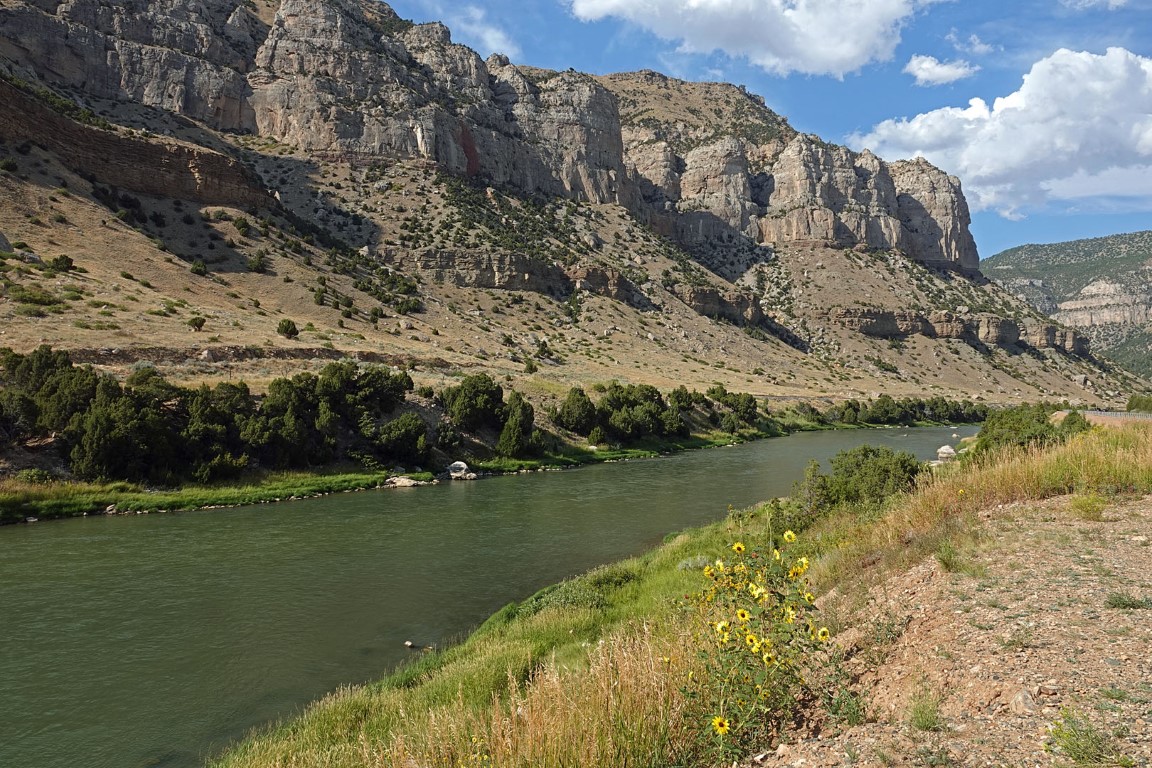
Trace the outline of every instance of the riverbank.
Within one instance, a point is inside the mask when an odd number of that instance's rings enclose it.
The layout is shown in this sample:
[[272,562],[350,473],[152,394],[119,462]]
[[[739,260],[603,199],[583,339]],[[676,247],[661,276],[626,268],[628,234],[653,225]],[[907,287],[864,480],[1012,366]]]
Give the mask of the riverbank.
[[[174,489],[152,489],[126,482],[92,483],[55,480],[47,477],[27,481],[14,476],[0,480],[0,525],[25,523],[101,514],[143,514],[272,503],[316,497],[337,493],[383,489],[393,484],[422,485],[437,481],[431,472],[402,473],[368,472],[359,467],[330,470],[259,473],[236,484],[192,485]],[[734,434],[715,432],[668,439],[647,438],[627,447],[594,447],[587,449],[571,444],[562,452],[531,459],[496,458],[471,462],[470,467],[482,476],[574,468],[599,463],[651,458],[686,451],[723,447],[805,431],[872,428],[876,425],[818,423],[793,420],[784,423],[785,431],[767,432],[746,429]],[[937,423],[924,422],[912,426],[943,426]]]
[[[580,766],[709,764],[701,745],[701,711],[681,693],[689,674],[699,674],[695,634],[682,596],[702,588],[701,566],[719,557],[730,557],[733,540],[758,549],[777,542],[785,525],[802,533],[783,547],[785,559],[810,558],[812,582],[822,620],[841,637],[837,645],[850,660],[880,659],[911,625],[896,614],[880,618],[865,611],[869,589],[921,566],[956,574],[979,573],[982,560],[1001,555],[981,534],[989,520],[1074,492],[1059,508],[1068,510],[1074,526],[1090,523],[1095,538],[1109,534],[1098,527],[1124,499],[1152,492],[1152,430],[1132,428],[1124,430],[1094,430],[1055,448],[1003,454],[938,472],[917,490],[868,515],[845,509],[814,520],[808,529],[781,504],[769,504],[731,515],[720,523],[678,534],[649,554],[569,580],[499,612],[461,645],[425,657],[380,683],[347,689],[320,701],[299,718],[245,741],[212,765],[231,768],[294,764],[361,765],[571,764]],[[874,721],[918,733],[906,709],[890,709],[881,692],[884,682],[864,675],[857,682],[821,680],[807,710],[778,740],[801,744],[814,733],[846,732]],[[966,666],[954,664],[955,679],[935,693],[964,689]],[[913,623],[925,620],[932,604],[918,601]],[[1130,605],[1143,604],[1145,585],[1130,593]],[[1052,534],[1070,546],[1078,528]],[[890,621],[892,629],[883,639],[868,631]],[[965,654],[961,637],[957,648],[937,647],[939,654]],[[1006,524],[996,530],[1025,536],[1019,525]],[[949,718],[952,710],[936,701],[936,715]],[[1034,585],[1036,594],[1045,594],[1042,580]],[[804,723],[824,723],[813,731]]]
[[192,486],[171,490],[155,490],[124,482],[103,484],[74,482],[54,482],[34,483],[12,478],[0,481],[0,524],[57,519],[98,514],[130,514],[243,506],[317,497],[337,493],[383,488],[399,477],[405,477],[415,484],[434,482],[432,473],[413,473],[400,476],[384,472],[337,471],[325,473],[269,473],[242,485]]

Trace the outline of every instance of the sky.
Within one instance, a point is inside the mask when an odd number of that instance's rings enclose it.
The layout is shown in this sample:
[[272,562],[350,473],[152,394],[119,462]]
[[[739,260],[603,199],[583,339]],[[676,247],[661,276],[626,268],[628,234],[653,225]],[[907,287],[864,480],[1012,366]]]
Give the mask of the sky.
[[403,17],[419,22],[439,20],[451,27],[454,41],[473,47],[483,56],[500,51],[517,63],[600,74],[649,69],[687,80],[732,82],[760,95],[797,129],[893,160],[921,155],[961,180],[973,215],[972,230],[983,258],[1019,244],[1053,242],[1152,228],[1152,0],[515,0],[397,0],[389,3]]

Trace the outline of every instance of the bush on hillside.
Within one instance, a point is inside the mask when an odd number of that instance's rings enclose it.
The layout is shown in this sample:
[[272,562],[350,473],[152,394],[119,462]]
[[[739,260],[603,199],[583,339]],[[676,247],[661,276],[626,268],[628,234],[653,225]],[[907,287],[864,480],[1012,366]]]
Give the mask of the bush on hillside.
[[1052,416],[1060,407],[1050,403],[1033,404],[1026,404],[994,411],[989,415],[979,433],[975,453],[981,453],[1005,447],[1049,446],[1062,443],[1072,435],[1089,429],[1088,421],[1078,412],[1073,411],[1059,424],[1053,422]]

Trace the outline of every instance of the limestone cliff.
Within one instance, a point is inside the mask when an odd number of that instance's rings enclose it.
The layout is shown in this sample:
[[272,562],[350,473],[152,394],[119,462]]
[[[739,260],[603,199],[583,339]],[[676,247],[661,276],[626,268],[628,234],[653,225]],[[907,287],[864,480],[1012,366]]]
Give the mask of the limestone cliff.
[[470,49],[453,43],[448,29],[439,23],[411,25],[382,3],[357,0],[291,0],[248,2],[221,0],[106,3],[98,0],[5,0],[0,6],[0,55],[44,81],[87,98],[131,101],[189,118],[218,131],[253,133],[308,152],[391,159],[422,158],[455,175],[475,177],[525,193],[618,204],[686,246],[729,244],[739,240],[776,247],[801,241],[900,250],[925,263],[974,272],[978,265],[960,182],[922,161],[888,164],[868,152],[858,154],[793,130],[760,99],[732,85],[686,83],[649,72],[595,78],[571,71],[560,73],[516,66],[499,54],[484,62]]

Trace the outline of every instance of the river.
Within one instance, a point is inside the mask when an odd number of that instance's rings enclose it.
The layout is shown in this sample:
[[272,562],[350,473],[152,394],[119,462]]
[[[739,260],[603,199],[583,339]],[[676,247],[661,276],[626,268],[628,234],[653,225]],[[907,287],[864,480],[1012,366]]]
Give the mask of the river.
[[505,604],[578,572],[650,549],[672,531],[720,519],[730,504],[740,507],[788,493],[808,462],[860,444],[887,445],[933,459],[936,447],[975,432],[975,427],[816,432],[654,459],[419,488],[372,491],[255,507],[127,517],[96,517],[0,528],[0,764],[6,768],[193,768],[252,728],[288,716],[338,686],[380,678],[409,654],[402,643],[441,644],[457,638]]

